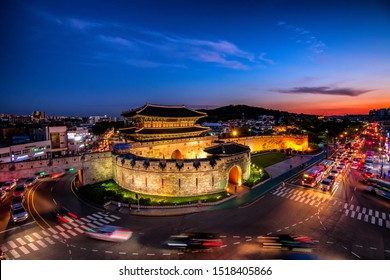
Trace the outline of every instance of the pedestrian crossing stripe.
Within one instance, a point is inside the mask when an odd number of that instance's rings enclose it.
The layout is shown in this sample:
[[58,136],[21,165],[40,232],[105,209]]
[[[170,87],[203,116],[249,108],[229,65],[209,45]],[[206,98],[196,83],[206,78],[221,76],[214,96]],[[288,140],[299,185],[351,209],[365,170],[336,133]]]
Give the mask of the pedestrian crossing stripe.
[[47,247],[56,244],[56,240],[62,242],[66,239],[77,236],[78,234],[82,234],[87,231],[92,227],[95,228],[99,225],[108,224],[121,218],[114,215],[110,215],[98,212],[100,215],[96,214],[94,215],[95,219],[90,225],[90,227],[86,226],[82,219],[87,220],[84,217],[67,224],[63,223],[63,224],[36,232],[5,242],[2,246],[3,252],[7,253],[7,257],[11,259],[17,259],[23,256]]
[[[387,213],[372,209],[370,209],[358,205],[350,204],[346,202],[344,203],[335,199],[332,205],[337,207],[337,204],[344,209],[344,214],[352,218],[373,224],[383,227],[390,228],[390,213]],[[286,198],[300,203],[304,203],[314,207],[318,207],[325,201],[329,200],[329,197],[319,196],[312,193],[306,193],[301,190],[290,188],[282,187],[278,187],[275,191],[271,192],[273,195]],[[286,196],[287,192],[290,195]]]

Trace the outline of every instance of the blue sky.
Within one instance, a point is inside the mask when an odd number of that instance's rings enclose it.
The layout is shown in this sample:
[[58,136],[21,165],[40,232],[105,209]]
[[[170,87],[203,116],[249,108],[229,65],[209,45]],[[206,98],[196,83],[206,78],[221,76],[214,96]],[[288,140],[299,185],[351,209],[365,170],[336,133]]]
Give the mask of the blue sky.
[[390,5],[388,1],[176,1],[19,1],[4,0],[0,5],[1,42],[0,63],[0,113],[30,114],[34,110],[45,111],[52,115],[95,115],[108,114],[116,117],[122,112],[142,105],[147,102],[162,104],[183,104],[197,108],[210,108],[232,104],[243,104],[300,113],[326,114],[367,113],[371,109],[390,106]]

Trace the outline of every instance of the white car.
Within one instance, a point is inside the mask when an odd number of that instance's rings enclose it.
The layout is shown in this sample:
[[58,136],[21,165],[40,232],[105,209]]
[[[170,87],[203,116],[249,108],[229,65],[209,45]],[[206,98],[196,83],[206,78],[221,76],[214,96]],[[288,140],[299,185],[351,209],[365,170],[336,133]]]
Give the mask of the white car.
[[105,225],[95,229],[92,228],[85,232],[86,235],[91,238],[107,241],[118,242],[122,242],[128,240],[132,235],[132,231],[121,227],[106,225]]

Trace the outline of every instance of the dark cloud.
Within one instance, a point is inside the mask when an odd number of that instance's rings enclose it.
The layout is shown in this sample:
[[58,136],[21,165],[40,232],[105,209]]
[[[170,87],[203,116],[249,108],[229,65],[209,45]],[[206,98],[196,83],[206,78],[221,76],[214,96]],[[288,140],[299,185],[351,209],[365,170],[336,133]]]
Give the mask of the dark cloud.
[[314,94],[335,95],[354,96],[358,96],[374,90],[355,89],[353,88],[335,88],[323,86],[321,87],[296,87],[291,89],[281,90],[275,90],[278,92],[283,93],[298,94],[305,93]]

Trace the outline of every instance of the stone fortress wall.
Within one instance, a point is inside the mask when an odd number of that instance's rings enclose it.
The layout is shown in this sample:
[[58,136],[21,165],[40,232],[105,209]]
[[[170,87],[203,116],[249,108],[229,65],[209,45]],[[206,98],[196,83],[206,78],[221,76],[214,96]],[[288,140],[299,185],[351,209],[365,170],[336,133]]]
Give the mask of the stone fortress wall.
[[234,167],[239,169],[240,174],[244,180],[248,179],[250,174],[250,155],[246,153],[215,159],[208,158],[200,159],[175,160],[171,159],[167,160],[146,158],[128,159],[118,156],[113,158],[114,179],[118,184],[127,189],[133,191],[152,195],[171,196],[194,196],[204,194],[223,192],[228,184],[229,177],[229,173]]
[[[246,153],[228,155],[212,160],[206,157],[205,148],[215,145],[216,137],[196,137],[185,140],[180,139],[161,141],[132,143],[132,147],[129,155],[120,157],[109,152],[86,154],[82,156],[75,156],[42,160],[0,164],[0,181],[5,181],[14,178],[26,178],[43,171],[47,174],[60,173],[71,167],[79,171],[84,185],[100,182],[113,178],[118,184],[127,189],[137,192],[156,195],[175,196],[189,196],[223,191],[227,187],[230,173],[236,173],[239,178],[235,181],[243,182],[250,177],[250,155]],[[252,152],[256,152],[277,149],[277,150],[290,148],[297,151],[306,151],[308,147],[308,136],[258,136],[252,137],[223,139],[225,142],[230,141],[249,146]]]
[[278,150],[291,148],[293,150],[303,152],[308,150],[308,136],[306,135],[298,136],[278,135],[276,136],[262,136],[240,137],[223,139],[223,141],[229,142],[233,142],[248,146],[251,148],[251,152],[255,152],[270,151],[275,149]]
[[16,178],[27,178],[35,175],[41,172],[45,172],[45,174],[60,174],[70,168],[74,168],[74,170],[82,170],[83,184],[85,185],[112,179],[112,157],[110,152],[105,152],[103,153],[93,153],[89,154],[57,158],[38,160],[7,163],[0,164],[0,181],[2,182]]

